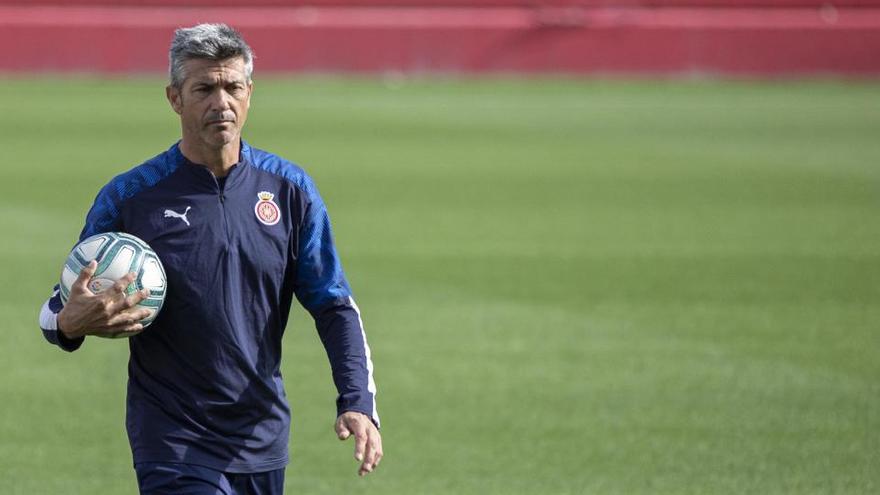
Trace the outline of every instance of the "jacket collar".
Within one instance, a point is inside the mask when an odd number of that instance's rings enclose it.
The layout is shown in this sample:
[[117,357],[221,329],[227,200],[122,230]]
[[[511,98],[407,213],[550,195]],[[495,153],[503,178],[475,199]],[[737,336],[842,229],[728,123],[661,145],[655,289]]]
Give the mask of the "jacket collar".
[[[184,156],[180,150],[180,140],[169,148],[170,157],[177,167],[183,169],[191,177],[195,184],[213,190],[217,189],[218,183],[214,175],[206,166],[192,162]],[[251,148],[244,140],[241,140],[240,154],[238,163],[232,166],[229,173],[226,177],[224,190],[229,190],[242,182],[250,166],[252,153]]]

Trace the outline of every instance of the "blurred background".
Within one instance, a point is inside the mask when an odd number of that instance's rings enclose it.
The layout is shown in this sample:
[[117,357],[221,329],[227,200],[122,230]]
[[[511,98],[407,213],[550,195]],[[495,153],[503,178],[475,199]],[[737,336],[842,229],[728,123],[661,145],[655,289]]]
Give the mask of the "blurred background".
[[1,70],[114,72],[119,73],[157,72],[166,69],[165,48],[173,28],[208,21],[227,22],[243,32],[259,56],[262,71],[457,73],[486,72],[536,73],[720,74],[779,75],[808,74],[877,74],[880,67],[877,55],[880,44],[880,0],[314,0],[257,0],[246,2],[227,0],[75,0],[64,2],[46,0],[3,0],[0,4],[0,42],[17,47],[3,56]]
[[179,138],[179,122],[165,100],[167,50],[173,29],[201,22],[226,22],[240,30],[256,51],[255,88],[245,140],[301,164],[315,178],[332,216],[337,244],[360,306],[373,353],[386,457],[377,473],[358,480],[350,444],[337,442],[332,430],[335,393],[324,353],[309,317],[297,307],[285,333],[283,372],[294,415],[287,492],[405,494],[878,493],[880,482],[880,83],[880,0],[311,0],[210,1],[0,0],[0,174],[0,272],[10,284],[0,288],[0,494],[136,494],[124,424],[127,342],[90,339],[72,355],[44,343],[36,320],[98,189],[114,176],[161,152]]

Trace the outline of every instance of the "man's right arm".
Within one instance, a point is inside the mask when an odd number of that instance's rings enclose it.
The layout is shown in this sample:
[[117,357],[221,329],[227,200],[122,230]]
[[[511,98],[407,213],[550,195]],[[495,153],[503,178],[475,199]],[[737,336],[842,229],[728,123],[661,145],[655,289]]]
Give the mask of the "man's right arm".
[[150,315],[149,310],[135,306],[150,295],[147,288],[130,295],[126,295],[126,288],[135,280],[135,273],[130,273],[120,279],[112,286],[103,292],[95,294],[88,288],[88,284],[97,267],[97,262],[91,261],[80,273],[76,281],[72,284],[67,304],[59,309],[60,301],[53,305],[53,298],[59,297],[57,289],[41,310],[40,323],[47,340],[70,352],[79,348],[86,335],[112,337],[120,333],[136,334],[143,330],[143,325],[138,321]]
[[[58,285],[54,287],[52,294],[42,306],[39,317],[39,321],[44,337],[50,342],[69,352],[75,351],[82,345],[85,335],[91,334],[109,336],[122,332],[130,332],[142,329],[137,321],[145,317],[147,310],[132,309],[135,305],[148,295],[144,292],[137,292],[126,298],[124,290],[132,280],[131,274],[119,280],[113,287],[99,294],[92,293],[88,288],[88,282],[94,273],[96,266],[94,262],[81,271],[79,276],[72,286],[66,306],[62,304]],[[85,224],[80,236],[80,241],[90,236],[103,232],[120,230],[119,217],[120,189],[112,187],[112,182],[100,191],[87,215]]]

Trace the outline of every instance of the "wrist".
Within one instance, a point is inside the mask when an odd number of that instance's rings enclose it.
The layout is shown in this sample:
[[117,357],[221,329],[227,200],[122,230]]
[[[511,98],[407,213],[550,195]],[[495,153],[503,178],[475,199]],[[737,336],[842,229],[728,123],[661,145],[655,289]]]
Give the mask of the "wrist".
[[369,414],[360,410],[352,409],[342,411],[339,415],[338,413],[337,420],[344,417],[361,417],[375,426],[378,431],[379,428],[379,423]]
[[56,318],[56,326],[58,331],[62,334],[68,339],[75,339],[81,337],[82,335],[74,331],[69,331],[69,322],[67,322],[65,312],[63,308],[58,314]]

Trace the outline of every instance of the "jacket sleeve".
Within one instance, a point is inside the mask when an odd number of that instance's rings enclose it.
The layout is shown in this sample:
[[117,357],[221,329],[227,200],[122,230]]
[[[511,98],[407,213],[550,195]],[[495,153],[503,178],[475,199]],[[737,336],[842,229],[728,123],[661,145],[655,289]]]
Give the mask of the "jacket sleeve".
[[[86,218],[85,226],[81,232],[79,241],[98,233],[118,230],[118,213],[117,203],[113,197],[113,188],[108,184],[99,193]],[[47,341],[58,346],[65,351],[72,352],[78,349],[82,344],[85,338],[69,339],[58,329],[57,316],[63,307],[58,284],[56,284],[51,295],[44,303],[40,310],[39,319],[40,327]]]
[[57,345],[65,351],[72,352],[78,349],[84,341],[84,337],[73,339],[69,339],[58,329],[57,322],[57,315],[61,311],[62,307],[61,299],[58,285],[56,285],[51,296],[43,305],[40,312],[39,319],[40,326],[44,336],[50,343]]
[[316,327],[329,359],[334,382],[338,391],[337,415],[350,410],[366,414],[379,427],[380,423],[375,400],[376,393],[371,356],[359,310],[353,298],[335,249],[327,211],[317,191],[312,184],[308,183],[305,191],[308,196],[302,225],[299,233],[296,274],[294,289],[297,298],[315,319]]

